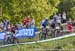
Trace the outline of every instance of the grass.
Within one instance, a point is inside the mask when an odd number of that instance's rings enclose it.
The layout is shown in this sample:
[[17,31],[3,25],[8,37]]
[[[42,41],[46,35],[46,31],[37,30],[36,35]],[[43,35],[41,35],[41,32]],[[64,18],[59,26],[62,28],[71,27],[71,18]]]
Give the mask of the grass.
[[[67,49],[74,49],[75,48],[75,37],[69,37],[69,38],[65,38],[60,40],[55,40],[55,41],[48,41],[48,42],[43,42],[43,43],[36,43],[36,44],[25,44],[25,45],[17,45],[18,46],[2,47],[2,48],[0,48],[0,51],[51,51],[51,50],[45,50],[45,49],[66,49],[65,51],[70,51],[70,50]],[[39,49],[44,49],[44,50],[39,50]],[[53,51],[53,50],[52,50]],[[72,51],[72,50],[71,51]]]
[[[44,43],[36,43],[36,44],[31,44],[29,45],[28,43],[27,45],[17,45],[18,46],[2,47],[2,48],[0,48],[0,51],[55,51],[55,50],[45,50],[45,49],[67,49],[67,50],[64,51],[70,51],[70,50],[68,50],[68,49],[74,49],[75,48],[75,37],[69,37],[69,38],[61,39],[61,40],[49,41],[49,42],[44,42]],[[23,38],[23,39],[19,39],[19,41],[21,44],[22,42],[36,41],[39,40],[39,34],[37,34],[35,38],[31,38],[30,40],[29,38]],[[40,30],[40,28],[36,30],[39,31]],[[39,49],[44,49],[44,50],[39,50]],[[72,50],[71,51],[72,51]],[[75,50],[74,51],[75,51]]]

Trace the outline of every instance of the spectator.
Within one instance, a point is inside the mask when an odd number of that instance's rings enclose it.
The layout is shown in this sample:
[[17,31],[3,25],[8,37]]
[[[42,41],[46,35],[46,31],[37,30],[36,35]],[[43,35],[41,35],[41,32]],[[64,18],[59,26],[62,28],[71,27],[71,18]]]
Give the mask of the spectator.
[[29,15],[26,19],[27,22],[30,22],[31,19]]
[[27,28],[31,27],[30,26],[30,21],[31,19],[29,15],[25,20],[26,29]]
[[9,21],[7,20],[4,21],[4,26],[5,30],[8,30]]
[[73,32],[73,27],[71,23],[69,21],[68,26],[68,30],[71,32]]
[[10,23],[8,26],[8,30],[10,30]]
[[19,25],[15,24],[14,25],[15,30],[18,30],[18,26]]
[[24,18],[23,22],[23,26],[26,27],[26,18]]
[[[11,29],[10,30],[12,34],[12,43],[15,43],[16,40],[18,44],[18,42],[19,42],[17,38],[16,37],[15,27],[12,23],[11,25]],[[16,28],[17,28],[17,27],[16,26]]]
[[63,11],[62,18],[62,23],[66,23],[67,19],[66,17],[66,13],[64,12]]
[[31,18],[31,27],[35,27],[35,22],[32,16]]
[[15,33],[15,27],[12,23],[10,26],[10,31],[13,33]]

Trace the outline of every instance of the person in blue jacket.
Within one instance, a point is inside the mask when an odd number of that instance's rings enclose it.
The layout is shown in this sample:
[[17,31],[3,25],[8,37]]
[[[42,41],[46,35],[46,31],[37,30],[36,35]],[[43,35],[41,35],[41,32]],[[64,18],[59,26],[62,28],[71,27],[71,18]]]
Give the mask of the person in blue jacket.
[[42,19],[41,27],[42,25],[42,29],[43,27],[48,25],[48,20],[45,16],[43,21]]

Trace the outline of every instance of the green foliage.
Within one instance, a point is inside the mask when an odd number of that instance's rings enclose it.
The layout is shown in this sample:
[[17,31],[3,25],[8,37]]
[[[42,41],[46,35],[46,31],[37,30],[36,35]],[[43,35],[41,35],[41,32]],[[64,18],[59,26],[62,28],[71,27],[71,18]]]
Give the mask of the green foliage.
[[49,0],[49,1],[53,7],[57,7],[60,2],[60,0]]
[[[60,11],[58,12],[66,11],[67,12],[67,16],[71,18],[75,18],[75,0],[68,0],[70,1],[66,0],[38,0],[40,1],[36,0],[0,0],[0,7],[2,7],[2,15],[3,13],[2,19],[5,20],[3,19],[8,19],[12,22],[18,22],[22,21],[23,17],[26,17],[30,15],[33,16],[36,22],[36,25],[39,25],[41,21],[39,20],[42,20],[45,15],[48,19],[51,15],[54,15],[52,14],[56,12]],[[1,14],[1,13],[0,12],[0,14]],[[17,16],[19,17],[16,17]]]
[[[56,51],[56,50],[50,50],[50,49],[61,49],[61,50],[57,50],[57,51],[75,51],[71,49],[75,49],[75,45],[73,43],[75,43],[75,42],[74,42],[75,40],[74,41],[75,37],[74,36],[73,37],[64,38],[65,39],[55,40],[55,41],[48,41],[49,42],[35,43],[35,44],[23,44],[23,45],[15,45],[15,46],[9,46],[9,47],[0,47],[0,51],[38,51],[39,49],[49,49],[50,51]],[[47,50],[42,50],[42,51],[47,51]],[[65,44],[65,46],[63,46]],[[57,44],[57,43],[59,43]],[[25,40],[24,40],[25,41]],[[72,42],[73,42],[73,43]]]
[[[49,18],[49,16],[53,15],[53,13],[58,11],[57,7],[56,9],[57,5],[61,2],[58,0],[38,0],[40,1],[36,0],[0,0],[0,5],[1,3],[3,13],[3,17],[1,18],[9,19],[12,23],[12,21],[17,22],[22,20],[23,18],[24,17],[29,15],[34,16],[34,17],[36,21],[36,22],[41,22],[39,21],[43,19],[44,18],[41,18],[45,16]],[[18,17],[17,19],[19,20],[16,20],[15,16],[16,18],[16,14]],[[38,24],[40,23],[36,23]]]
[[59,0],[61,1],[58,7],[59,11],[59,12],[66,11],[67,12],[67,16],[70,18],[75,18],[74,15],[75,17],[74,11],[75,13],[75,7],[74,9],[75,5],[75,0]]

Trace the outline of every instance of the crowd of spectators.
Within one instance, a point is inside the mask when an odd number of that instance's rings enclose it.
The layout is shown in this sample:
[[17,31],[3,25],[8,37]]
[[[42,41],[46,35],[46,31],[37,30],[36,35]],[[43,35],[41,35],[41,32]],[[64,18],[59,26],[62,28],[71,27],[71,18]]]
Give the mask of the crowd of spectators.
[[7,44],[5,43],[7,40],[7,43],[12,43],[10,42],[15,43],[15,40],[17,40],[17,42],[19,42],[17,38],[16,38],[16,34],[17,30],[24,28],[31,28],[35,27],[35,22],[33,18],[34,17],[29,16],[25,18],[24,18],[22,22],[15,24],[16,23],[12,24],[11,25],[10,21],[6,19],[7,20],[0,21],[0,32],[4,32],[5,33],[4,38],[4,44]]

